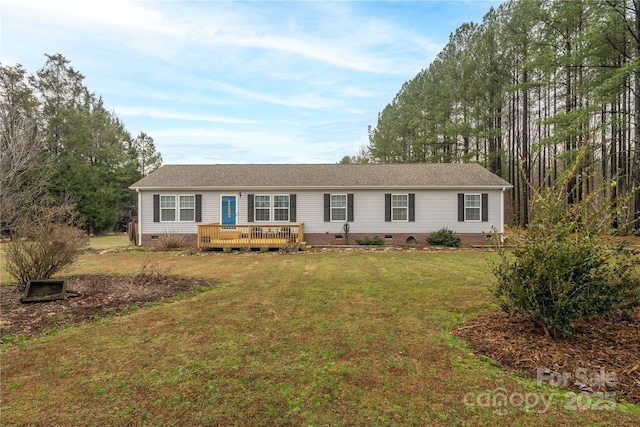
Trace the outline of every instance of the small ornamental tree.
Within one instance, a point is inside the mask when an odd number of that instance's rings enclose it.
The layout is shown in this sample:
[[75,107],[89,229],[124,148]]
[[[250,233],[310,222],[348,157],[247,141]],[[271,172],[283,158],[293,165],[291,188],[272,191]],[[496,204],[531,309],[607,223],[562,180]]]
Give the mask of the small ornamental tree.
[[502,310],[524,314],[531,322],[542,327],[547,335],[553,337],[573,335],[573,324],[579,319],[608,313],[615,310],[629,310],[640,306],[640,262],[638,254],[628,250],[625,243],[605,239],[607,228],[624,204],[619,201],[610,204],[603,200],[601,188],[582,197],[580,201],[568,206],[565,201],[567,185],[575,174],[581,155],[575,165],[555,187],[535,192],[531,200],[533,218],[527,231],[515,236],[515,249],[501,251],[499,262],[493,267],[497,281],[494,291]]
[[56,206],[33,206],[25,211],[14,229],[11,241],[3,245],[4,257],[3,268],[24,288],[30,280],[48,279],[65,267],[73,263],[86,246],[88,241],[87,234],[75,225],[75,210],[72,205]]

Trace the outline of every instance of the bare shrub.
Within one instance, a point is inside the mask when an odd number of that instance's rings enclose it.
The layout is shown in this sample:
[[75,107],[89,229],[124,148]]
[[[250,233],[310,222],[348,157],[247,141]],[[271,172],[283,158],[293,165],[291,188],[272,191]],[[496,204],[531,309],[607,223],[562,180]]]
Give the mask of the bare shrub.
[[148,257],[143,260],[140,269],[131,279],[133,283],[144,285],[152,284],[168,276],[170,276],[174,267],[173,265],[161,266],[157,260]]
[[202,252],[202,251],[200,248],[192,246],[190,246],[182,253],[187,256],[191,256],[196,255]]
[[73,224],[75,219],[72,206],[33,206],[26,211],[14,229],[12,240],[5,244],[3,248],[5,257],[4,268],[23,288],[31,280],[49,279],[65,267],[73,263],[88,243],[88,238],[85,233]]
[[186,246],[186,239],[182,234],[166,232],[163,232],[159,238],[159,245],[160,249],[165,250],[170,250],[179,249]]
[[298,252],[300,247],[298,243],[289,243],[288,245],[279,249],[279,252],[289,254]]

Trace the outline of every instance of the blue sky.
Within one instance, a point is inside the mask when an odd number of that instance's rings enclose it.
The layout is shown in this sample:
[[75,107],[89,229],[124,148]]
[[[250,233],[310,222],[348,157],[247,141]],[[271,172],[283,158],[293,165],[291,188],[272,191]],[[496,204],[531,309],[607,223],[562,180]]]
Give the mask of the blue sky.
[[491,6],[497,7],[501,1],[476,0],[368,1],[233,1],[1,0],[0,13],[0,62],[5,65],[21,64],[32,74],[45,64],[45,54],[60,53],[71,61],[71,65],[85,76],[85,83],[125,124],[132,136],[144,131],[151,136],[167,164],[212,163],[336,163],[345,155],[353,155],[368,142],[367,126],[375,126],[378,113],[390,102],[404,83],[426,68],[447,42],[450,33],[464,22],[480,22]]

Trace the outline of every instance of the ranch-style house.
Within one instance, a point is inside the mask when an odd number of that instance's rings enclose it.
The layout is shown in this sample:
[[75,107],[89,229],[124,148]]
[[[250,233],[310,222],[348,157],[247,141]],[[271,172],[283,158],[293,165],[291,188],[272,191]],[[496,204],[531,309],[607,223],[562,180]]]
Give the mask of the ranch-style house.
[[512,186],[506,181],[477,164],[373,164],[353,165],[331,164],[227,164],[205,165],[165,165],[131,186],[138,193],[138,242],[142,245],[156,245],[164,234],[182,234],[189,244],[203,248],[273,248],[295,244],[304,249],[310,245],[353,244],[356,238],[378,236],[393,244],[425,243],[427,235],[445,227],[456,232],[465,244],[478,244],[486,241],[486,235],[494,231],[504,233],[504,192]]

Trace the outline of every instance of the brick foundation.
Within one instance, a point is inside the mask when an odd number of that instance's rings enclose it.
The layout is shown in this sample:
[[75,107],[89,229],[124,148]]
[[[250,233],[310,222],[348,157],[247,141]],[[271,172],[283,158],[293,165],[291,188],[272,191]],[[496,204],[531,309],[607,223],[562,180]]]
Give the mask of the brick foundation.
[[[162,238],[162,234],[143,234],[142,237],[141,245],[150,248],[160,248],[160,239]],[[184,237],[185,244],[188,248],[189,246],[196,247],[197,245],[197,234],[182,234],[183,239]]]
[[[304,237],[306,242],[310,245],[314,246],[335,245],[357,245],[356,240],[365,237],[372,237],[376,235],[383,237],[388,244],[397,245],[405,245],[412,244],[423,245],[427,244],[426,239],[429,233],[395,233],[391,234],[375,233],[349,233],[347,242],[346,234],[320,233],[305,233]],[[466,246],[483,245],[490,244],[491,240],[483,234],[476,233],[474,234],[455,234],[461,238],[461,245]],[[160,244],[161,234],[154,235],[150,234],[142,234],[142,245],[151,248],[159,248]],[[197,247],[197,234],[183,234],[186,246]]]
[[[356,240],[365,237],[372,237],[376,235],[383,237],[388,244],[397,245],[405,245],[409,244],[426,245],[426,238],[431,233],[394,233],[390,234],[378,233],[349,233],[347,242],[346,234],[322,233],[305,233],[305,241],[311,245],[357,245]],[[480,233],[475,233],[471,234],[455,234],[461,238],[461,246],[487,245],[492,241],[486,236]]]

